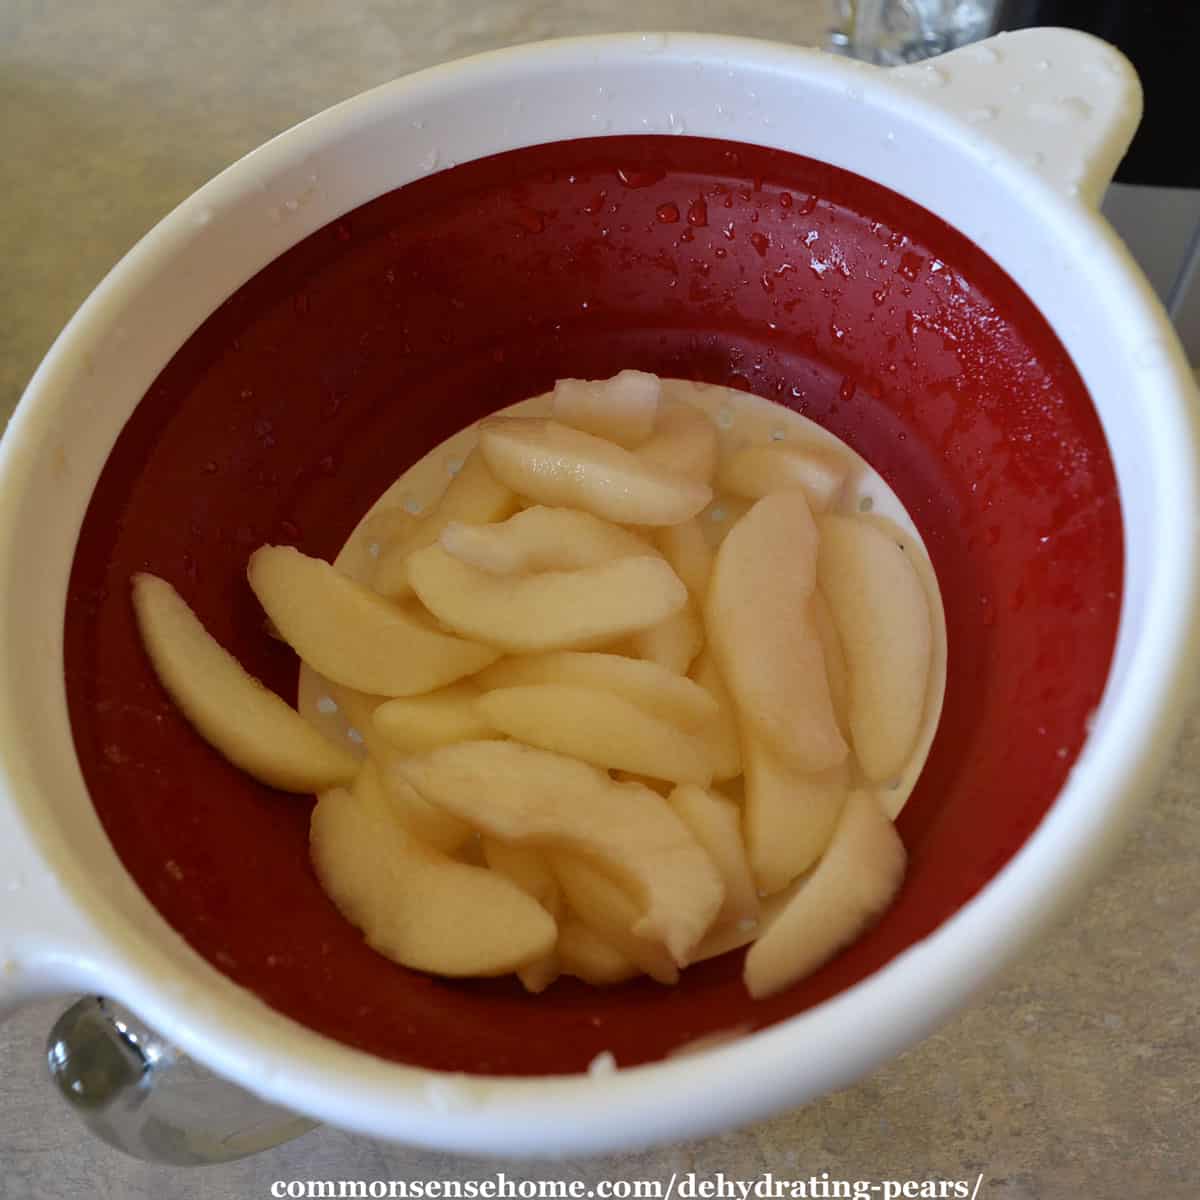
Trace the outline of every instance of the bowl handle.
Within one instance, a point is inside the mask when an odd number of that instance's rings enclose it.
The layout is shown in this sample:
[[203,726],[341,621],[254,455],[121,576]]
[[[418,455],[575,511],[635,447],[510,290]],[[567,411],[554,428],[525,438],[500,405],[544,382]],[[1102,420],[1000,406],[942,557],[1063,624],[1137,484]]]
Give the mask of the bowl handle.
[[1062,193],[1098,209],[1105,190],[1130,143],[1142,115],[1142,88],[1132,64],[1114,47],[1090,34],[1063,28],[1036,28],[1000,34],[921,63],[889,69],[888,78],[956,117],[981,143],[1014,155]]
[[101,997],[85,997],[67,1010],[56,1023],[47,1042],[47,1065],[57,1090],[83,1124],[106,1143],[144,1161],[180,1166],[222,1163],[245,1157],[296,1138],[316,1127],[317,1123],[261,1100],[202,1069],[123,1007]]

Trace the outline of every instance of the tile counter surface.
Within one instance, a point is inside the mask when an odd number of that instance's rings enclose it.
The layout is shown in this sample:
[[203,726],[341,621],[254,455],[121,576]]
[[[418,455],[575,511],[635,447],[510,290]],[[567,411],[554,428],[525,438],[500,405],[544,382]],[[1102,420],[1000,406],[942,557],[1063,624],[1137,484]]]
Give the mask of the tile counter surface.
[[[267,1196],[273,1180],[481,1179],[503,1166],[510,1178],[667,1179],[674,1170],[752,1180],[768,1170],[778,1177],[881,1180],[982,1179],[981,1200],[1192,1200],[1200,1173],[1196,1118],[1200,1076],[1200,869],[1200,709],[1191,715],[1165,784],[1113,870],[1078,914],[1008,975],[1002,986],[933,1037],[857,1086],[747,1130],[679,1147],[567,1165],[486,1163],[382,1146],[326,1128],[241,1164],[187,1171],[147,1166],[124,1158],[83,1134],[42,1079],[42,1040],[60,1005],[41,1003],[0,1029],[0,1198],[207,1200]],[[0,120],[6,137],[0,184],[0,420],[5,417],[54,335],[111,264],[161,215],[219,169],[272,134],[331,103],[402,73],[477,50],[567,33],[685,27],[803,41],[816,37],[822,7],[811,0],[638,0],[497,0],[486,5],[440,0],[261,1],[257,3],[115,0],[105,5],[8,0],[0,9]]]

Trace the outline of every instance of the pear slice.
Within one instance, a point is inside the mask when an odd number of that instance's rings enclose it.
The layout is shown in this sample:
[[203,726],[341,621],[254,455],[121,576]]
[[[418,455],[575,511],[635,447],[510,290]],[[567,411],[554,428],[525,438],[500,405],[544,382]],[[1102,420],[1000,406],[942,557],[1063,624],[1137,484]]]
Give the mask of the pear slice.
[[637,965],[613,945],[605,941],[579,918],[569,914],[559,927],[559,936],[556,948],[562,974],[573,976],[592,985],[605,986],[623,982],[639,974]]
[[384,809],[340,789],[324,793],[313,810],[310,828],[310,854],[321,885],[345,918],[360,929],[371,948],[406,967],[448,977],[496,976],[511,972],[550,953],[558,934],[555,922],[540,904],[503,876],[487,869],[462,864],[420,844]]
[[858,790],[849,796],[829,848],[810,876],[803,880],[785,907],[767,925],[746,956],[743,976],[750,994],[758,999],[774,994],[809,974],[858,937],[890,905],[903,880],[906,864],[905,847],[874,796]]
[[563,684],[606,691],[630,701],[649,714],[692,732],[720,715],[717,702],[702,685],[654,663],[615,654],[593,652],[559,651],[541,654],[507,657],[480,672],[473,680],[485,690],[543,684]]
[[806,877],[802,877],[781,891],[759,900],[758,920],[745,919],[735,922],[716,922],[708,934],[702,939],[693,956],[692,963],[706,961],[745,946],[756,940],[788,903]]
[[494,478],[477,450],[473,450],[465,459],[458,473],[452,478],[437,504],[420,521],[387,544],[380,556],[371,581],[374,589],[383,595],[398,599],[411,595],[411,585],[407,576],[407,560],[413,551],[435,543],[448,524],[456,522],[474,525],[502,521],[517,510],[517,497]]
[[326,739],[286,703],[252,676],[209,634],[188,605],[169,583],[153,574],[139,573],[132,578],[132,599],[141,639],[160,682],[196,731],[226,759],[266,785],[290,792],[311,793],[351,781],[359,767],[354,755]]
[[309,666],[332,681],[378,696],[409,696],[440,688],[491,664],[499,655],[494,649],[428,629],[415,616],[343,575],[323,560],[311,558],[288,546],[263,546],[250,557],[247,574],[251,586],[267,614],[286,641]]
[[715,556],[713,548],[705,536],[698,517],[677,525],[665,527],[656,531],[655,541],[659,549],[685,585],[694,603],[702,611],[706,599]]
[[394,766],[425,798],[475,826],[487,836],[587,856],[624,883],[642,900],[644,910],[632,932],[663,942],[677,963],[684,963],[723,903],[723,884],[707,855],[664,799],[651,790],[634,783],[615,784],[601,769],[557,754],[511,742],[476,741],[444,746]]
[[696,785],[680,785],[669,796],[669,803],[709,855],[722,878],[725,890],[725,901],[714,922],[714,926],[758,920],[759,901],[755,882],[748,862],[741,829],[741,815],[737,806],[723,797]]
[[642,916],[642,910],[630,894],[610,876],[591,863],[576,856],[558,853],[550,859],[568,908],[582,924],[640,970],[661,983],[675,984],[679,976],[678,966],[660,941],[637,934],[634,930]]
[[398,698],[386,701],[374,709],[371,718],[373,727],[391,747],[403,752],[414,753],[454,741],[484,739],[497,733],[484,719],[476,704],[481,690],[470,681],[462,681],[420,696]]
[[708,748],[712,759],[714,781],[721,782],[736,778],[743,771],[741,745],[736,710],[711,653],[706,648],[692,666],[692,677],[713,699],[717,707],[717,713],[698,730],[697,734]]
[[857,758],[869,780],[884,783],[899,774],[911,753],[922,723],[932,654],[932,626],[925,590],[910,560],[894,539],[873,523],[851,517],[829,515],[820,520],[821,547],[818,562],[819,579],[844,647],[849,676],[848,721]]
[[846,761],[819,773],[800,773],[787,768],[758,740],[750,736],[742,741],[745,767],[744,833],[748,855],[759,891],[766,896],[778,891],[809,868],[827,848],[844,804],[849,785],[849,767]]
[[707,414],[690,404],[679,401],[663,401],[660,406],[653,433],[634,452],[645,463],[706,485],[711,484],[717,463],[718,441],[716,428]]
[[661,387],[658,376],[635,370],[624,370],[610,379],[601,381],[562,379],[556,382],[552,398],[552,416],[555,421],[616,443],[624,448],[633,448],[646,440],[654,429]]
[[710,760],[704,743],[612,692],[564,684],[538,684],[492,690],[483,694],[477,702],[484,723],[518,741],[608,769],[619,769],[656,778],[707,785],[712,777]]
[[501,522],[488,525],[467,525],[451,522],[441,533],[440,543],[455,558],[495,574],[501,575],[552,570],[572,570],[598,565],[618,558],[655,555],[657,551],[648,541],[619,526],[582,511],[534,505]]
[[[484,860],[489,868],[506,877],[539,902],[555,920],[561,933],[561,921],[565,912],[565,905],[558,884],[546,858],[540,851],[527,846],[512,845],[490,838],[482,838],[481,845]],[[561,965],[556,946],[544,956],[518,969],[517,975],[528,992],[538,995],[560,975]]]
[[849,463],[843,456],[823,448],[773,445],[747,447],[735,453],[723,462],[717,474],[717,487],[721,492],[754,500],[780,490],[799,489],[803,491],[814,513],[828,512],[838,498],[849,472]]
[[703,623],[690,599],[685,606],[666,620],[632,635],[632,648],[637,657],[656,664],[681,676],[686,675],[692,663],[703,648],[705,640]]
[[537,574],[500,577],[458,560],[437,544],[416,552],[409,560],[411,581],[419,597],[431,613],[446,626],[470,638],[512,653],[565,649],[584,649],[602,645],[666,619],[686,604],[687,590],[662,557],[628,557],[573,571],[549,571]]
[[603,439],[548,420],[493,417],[481,423],[479,449],[495,477],[515,492],[542,504],[582,509],[618,524],[657,526],[674,524],[694,516],[712,500],[710,487],[637,458],[632,452]]
[[393,759],[386,757],[381,760],[368,759],[362,766],[352,788],[354,795],[363,803],[378,810],[385,809],[420,843],[449,856],[457,855],[471,838],[473,831],[469,824],[429,803],[409,784],[386,767]]
[[730,533],[717,552],[706,608],[708,638],[719,669],[745,725],[756,733],[786,765],[798,770],[816,772],[844,761],[849,749],[838,728],[825,671],[824,654],[809,605],[816,583],[818,532],[802,492],[782,490],[757,501]]

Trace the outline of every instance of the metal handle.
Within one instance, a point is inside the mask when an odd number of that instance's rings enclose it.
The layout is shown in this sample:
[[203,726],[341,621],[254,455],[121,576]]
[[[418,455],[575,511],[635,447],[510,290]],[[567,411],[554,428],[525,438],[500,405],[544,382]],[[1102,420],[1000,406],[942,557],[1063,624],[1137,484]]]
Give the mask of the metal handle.
[[48,1041],[48,1069],[57,1089],[81,1121],[97,1136],[121,1151],[146,1161],[176,1165],[214,1164],[242,1158],[295,1138],[313,1129],[317,1123],[259,1100],[201,1068],[127,1010],[103,997],[86,997],[69,1008],[55,1024]]

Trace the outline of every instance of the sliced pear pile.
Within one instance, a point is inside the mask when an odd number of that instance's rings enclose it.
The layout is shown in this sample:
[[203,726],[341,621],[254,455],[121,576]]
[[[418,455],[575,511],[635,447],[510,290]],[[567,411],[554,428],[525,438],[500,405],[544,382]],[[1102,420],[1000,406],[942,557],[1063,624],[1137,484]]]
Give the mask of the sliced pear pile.
[[134,577],[133,602],[146,651],[163,685],[199,734],[229,760],[271,787],[320,795],[311,817],[311,862],[330,899],[376,951],[409,968],[449,977],[513,974],[534,994],[567,975],[599,987],[641,976],[672,985],[689,964],[749,945],[743,977],[752,996],[767,996],[803,978],[858,936],[889,904],[902,883],[906,853],[880,801],[890,783],[912,769],[938,681],[929,579],[885,522],[848,513],[854,457],[814,443],[727,444],[691,386],[628,370],[608,381],[560,380],[542,417],[485,419],[440,498],[419,516],[387,497],[334,566],[289,547],[263,546],[248,560],[248,582],[277,635],[325,682],[312,724],[254,679],[212,638],[170,584],[149,574]]

